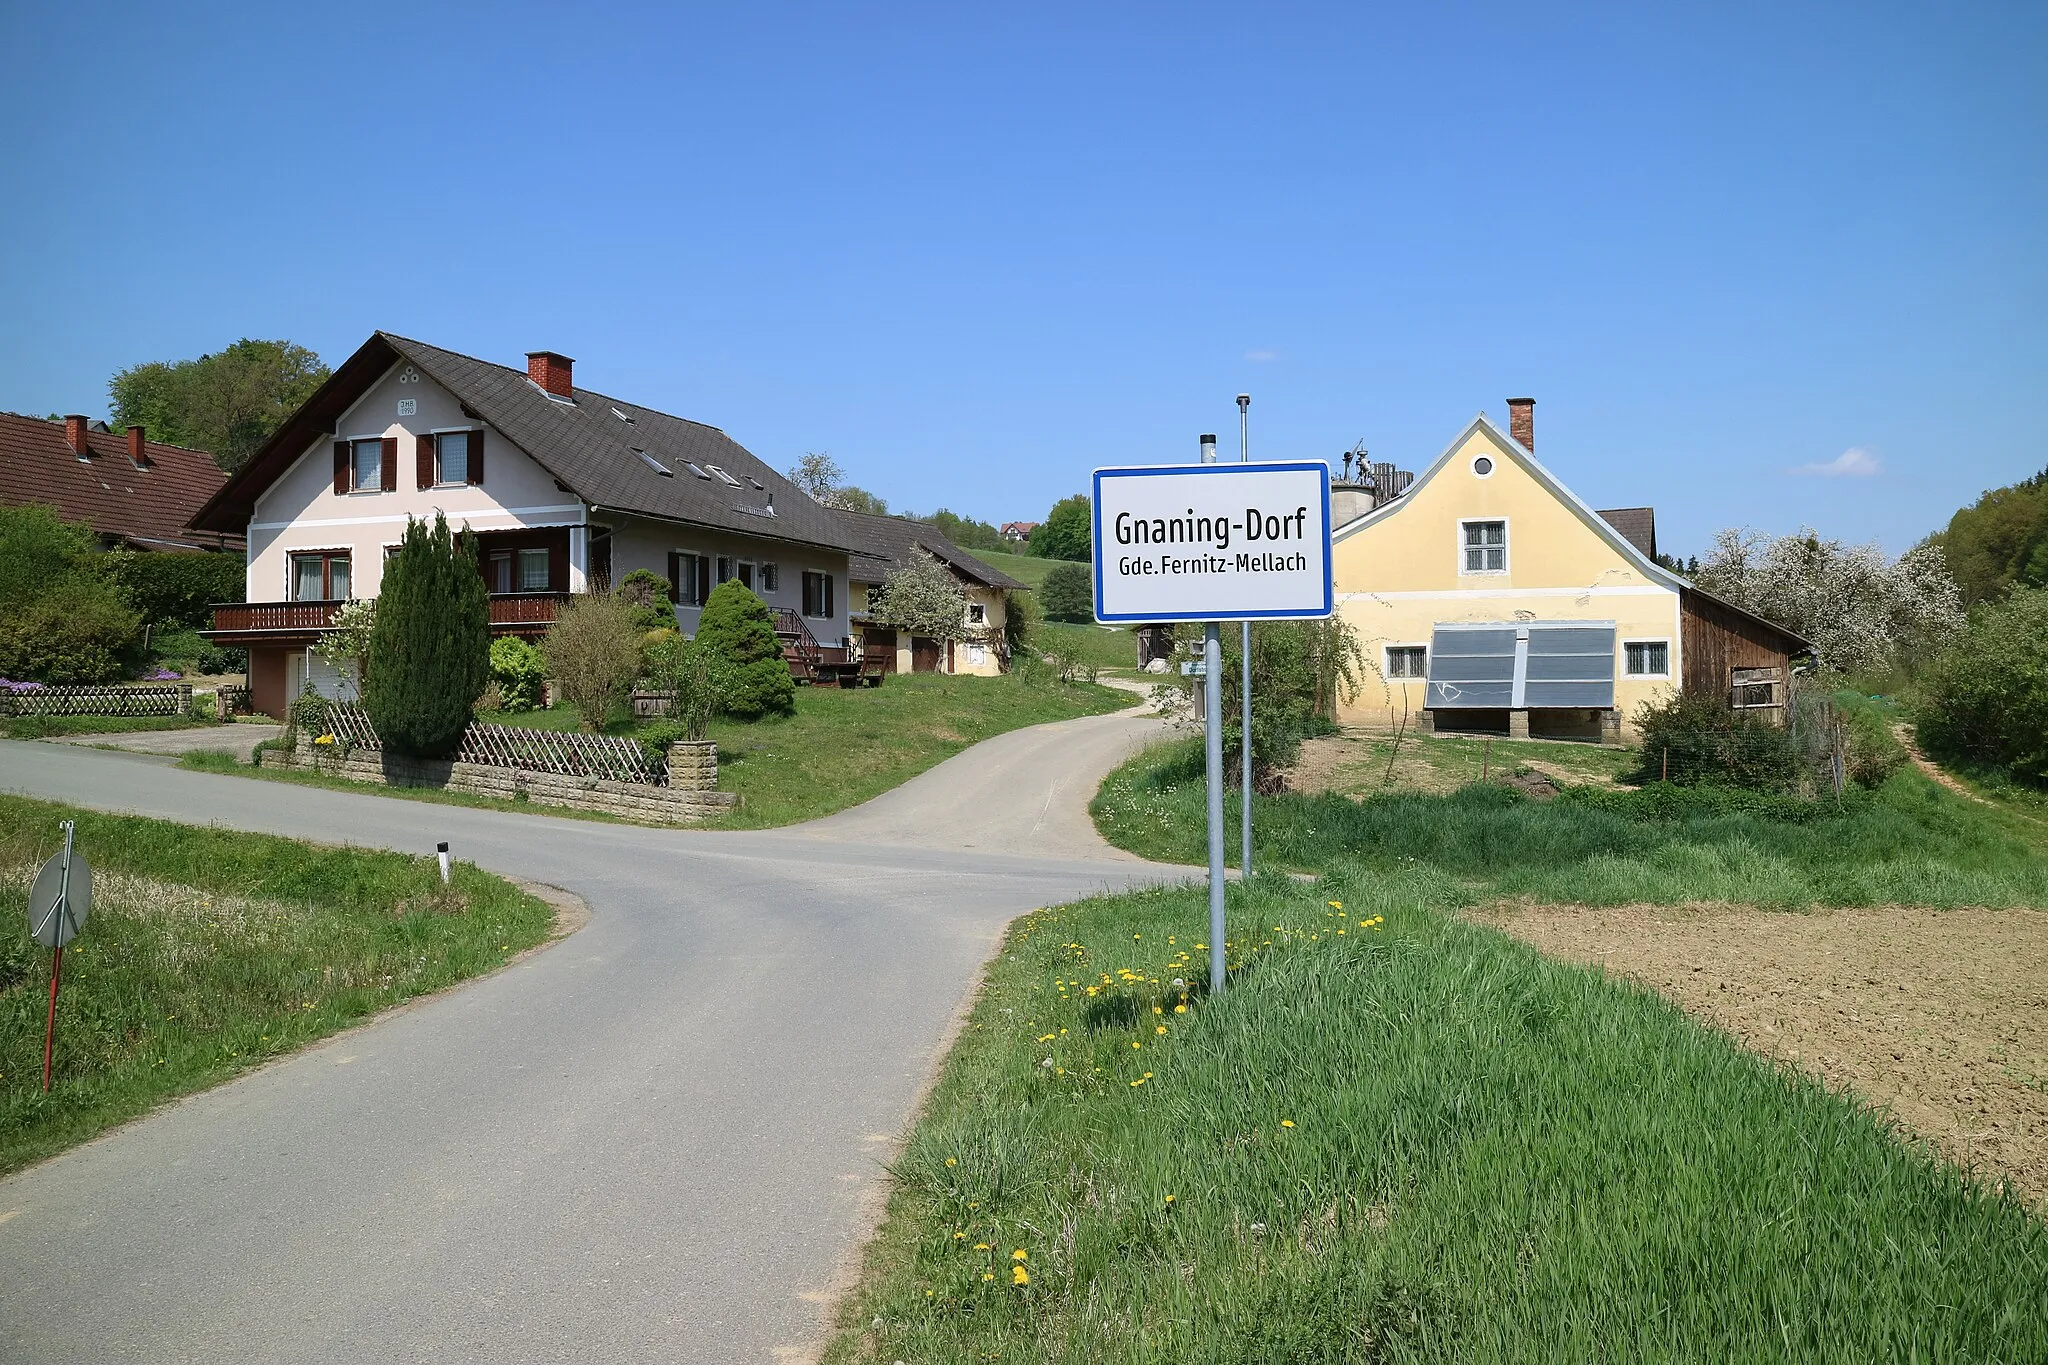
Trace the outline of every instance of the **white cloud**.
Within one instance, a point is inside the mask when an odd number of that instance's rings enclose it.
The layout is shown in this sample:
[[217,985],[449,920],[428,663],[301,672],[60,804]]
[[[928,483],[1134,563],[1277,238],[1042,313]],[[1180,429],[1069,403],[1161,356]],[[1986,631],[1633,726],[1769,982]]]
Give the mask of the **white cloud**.
[[1871,450],[1860,446],[1848,448],[1831,461],[1801,465],[1792,470],[1794,474],[1827,477],[1873,477],[1883,472],[1881,462]]
[[1263,348],[1255,348],[1244,352],[1244,360],[1256,363],[1265,363],[1279,360],[1279,353],[1275,350]]

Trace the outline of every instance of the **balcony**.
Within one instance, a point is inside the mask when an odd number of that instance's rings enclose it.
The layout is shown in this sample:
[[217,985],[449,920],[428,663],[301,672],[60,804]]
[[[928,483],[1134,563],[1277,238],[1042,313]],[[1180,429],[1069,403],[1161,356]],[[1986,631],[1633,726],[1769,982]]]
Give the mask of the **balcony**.
[[[308,644],[331,625],[335,615],[345,603],[339,600],[214,604],[212,628],[199,633],[223,647]],[[539,636],[555,620],[559,606],[568,594],[551,592],[492,593],[489,597],[489,622],[493,635]]]

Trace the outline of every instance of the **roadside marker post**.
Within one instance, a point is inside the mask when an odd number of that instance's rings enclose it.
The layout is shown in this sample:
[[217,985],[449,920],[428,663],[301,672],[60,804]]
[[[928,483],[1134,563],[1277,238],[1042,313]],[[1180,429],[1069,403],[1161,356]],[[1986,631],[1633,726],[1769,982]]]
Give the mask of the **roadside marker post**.
[[[1097,468],[1093,481],[1095,616],[1102,623],[1202,622],[1204,626],[1205,727],[1209,871],[1211,991],[1225,989],[1224,826],[1222,794],[1221,621],[1327,618],[1333,611],[1328,466],[1311,460],[1250,463]],[[1213,438],[1204,437],[1203,456],[1213,459]]]
[[29,923],[32,940],[53,950],[42,1089],[46,1092],[50,1089],[54,1050],[54,1038],[63,949],[78,934],[89,912],[91,900],[91,871],[85,859],[74,854],[74,822],[60,822],[65,835],[63,852],[51,858],[38,873],[30,893]]

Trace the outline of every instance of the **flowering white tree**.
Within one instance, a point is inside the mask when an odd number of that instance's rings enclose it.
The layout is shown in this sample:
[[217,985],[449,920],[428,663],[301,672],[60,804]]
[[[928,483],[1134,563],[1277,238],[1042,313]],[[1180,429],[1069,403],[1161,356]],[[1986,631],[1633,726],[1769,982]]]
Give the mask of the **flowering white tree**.
[[1874,543],[1850,546],[1804,527],[1795,534],[1775,537],[1760,531],[1732,528],[1721,530],[1694,578],[1702,589],[1793,630],[1813,642],[1821,664],[1836,671],[1858,673],[1891,667],[1906,650],[1939,648],[1965,624],[1961,592],[1939,547],[1923,543],[1893,561]]
[[958,640],[968,637],[966,595],[952,572],[928,553],[918,549],[904,567],[890,574],[880,587],[870,611],[878,623],[902,628],[915,635],[940,640]]

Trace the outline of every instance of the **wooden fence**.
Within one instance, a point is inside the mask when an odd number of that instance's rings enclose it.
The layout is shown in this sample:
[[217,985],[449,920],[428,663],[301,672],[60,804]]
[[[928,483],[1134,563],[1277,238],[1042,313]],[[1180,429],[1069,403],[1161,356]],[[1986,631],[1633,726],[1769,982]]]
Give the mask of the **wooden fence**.
[[180,716],[190,709],[193,687],[182,684],[133,687],[92,686],[60,687],[39,687],[29,690],[0,689],[0,715],[145,717]]
[[[667,757],[656,757],[635,740],[616,736],[591,735],[472,722],[466,728],[454,759],[462,762],[653,786],[668,784]],[[383,746],[360,705],[335,702],[328,707],[328,726],[335,738],[354,750],[379,751]]]

